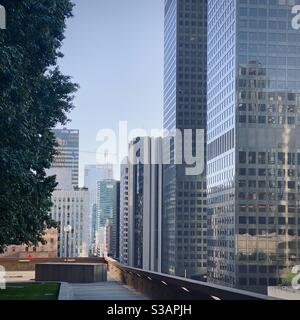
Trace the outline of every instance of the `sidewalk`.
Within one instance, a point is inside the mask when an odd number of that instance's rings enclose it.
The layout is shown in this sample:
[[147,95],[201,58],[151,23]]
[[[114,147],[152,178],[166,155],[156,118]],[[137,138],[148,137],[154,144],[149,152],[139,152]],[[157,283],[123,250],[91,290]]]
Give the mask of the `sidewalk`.
[[147,298],[142,295],[134,290],[128,287],[121,283],[113,281],[108,281],[108,282],[92,284],[69,284],[69,288],[72,292],[74,300],[115,300],[120,301],[125,300],[147,300]]

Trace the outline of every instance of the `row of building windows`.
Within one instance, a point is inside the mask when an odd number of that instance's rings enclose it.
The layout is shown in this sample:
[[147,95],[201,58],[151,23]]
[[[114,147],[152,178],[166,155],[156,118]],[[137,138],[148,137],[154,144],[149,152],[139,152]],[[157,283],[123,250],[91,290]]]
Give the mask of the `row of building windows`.
[[287,152],[289,153],[281,152],[276,153],[274,152],[256,152],[252,151],[248,152],[244,151],[240,151],[239,154],[239,163],[242,164],[260,164],[264,165],[267,164],[274,165],[276,164],[281,165],[285,165],[287,164],[292,166],[296,166],[296,165],[300,166],[300,153]]
[[245,278],[241,277],[240,279],[239,277],[239,285],[242,286],[277,286],[278,284],[278,279],[276,278]]
[[262,104],[250,103],[248,104],[244,103],[240,103],[237,109],[241,112],[249,112],[272,113],[293,113],[293,114],[297,112],[300,113],[300,106],[292,105],[287,105],[273,103],[271,104]]
[[255,180],[248,180],[250,181],[244,180],[239,180],[238,184],[239,188],[255,188],[268,189],[266,188],[273,189],[277,189],[275,188],[282,189],[286,189],[286,188],[291,190],[296,189],[300,189],[300,181],[275,181],[273,180],[269,181],[263,180],[259,181]]
[[252,28],[253,29],[266,29],[268,28],[273,31],[277,29],[278,30],[283,31],[287,30],[287,27],[291,25],[286,21],[282,21],[278,20],[279,21],[271,20],[267,21],[265,20],[255,19],[257,20],[252,19],[246,20],[240,19],[239,22],[241,28],[245,28],[248,30]]
[[250,115],[248,116],[244,115],[240,115],[239,118],[239,123],[244,124],[248,123],[249,124],[255,124],[282,125],[295,125],[296,123],[296,119],[295,117],[291,117],[279,116],[280,117],[272,116],[262,116]]
[[281,169],[275,170],[277,169],[260,169],[256,170],[255,168],[251,168],[247,170],[246,168],[240,168],[238,174],[239,172],[239,176],[243,176],[256,177],[254,176],[263,177],[267,177],[265,176],[272,177],[288,177],[292,178],[295,177],[300,177],[300,170],[288,169],[290,170]]
[[[240,31],[238,35],[240,42],[247,41],[261,42],[265,43],[266,41],[273,42],[282,42],[280,43],[288,42],[290,43],[294,41],[299,42],[300,38],[300,36],[298,36],[294,34],[287,34],[286,32],[280,33],[266,32],[262,32],[262,31],[258,33],[256,32],[246,32]],[[261,21],[262,23],[266,23],[267,22]]]
[[273,201],[277,201],[275,200],[282,201],[300,201],[300,195],[295,193],[288,193],[280,192],[282,193],[277,193],[259,192],[261,193],[253,192],[246,193],[244,192],[239,192],[238,197],[239,200],[260,201],[268,201],[266,200]]
[[283,236],[287,235],[292,236],[300,236],[300,230],[292,229],[281,229],[275,230],[277,229],[273,227],[273,229],[269,229],[269,231],[265,229],[260,229],[248,228],[250,229],[244,228],[240,228],[238,232],[239,235],[244,235],[254,236],[252,237],[259,235],[263,236],[272,235],[276,235]]
[[193,207],[195,208],[191,207],[178,207],[177,210],[179,214],[184,212],[185,213],[189,212],[193,213],[197,212],[198,213],[206,212],[205,210],[207,209],[200,207],[197,208]]
[[225,153],[234,148],[235,139],[234,134],[234,129],[232,129],[208,145],[207,150],[208,159],[211,160],[219,156],[224,153]]
[[287,225],[285,224],[292,225],[296,225],[298,221],[299,226],[300,224],[300,218],[290,217],[288,219],[284,217],[268,217],[262,216],[258,217],[254,216],[239,216],[239,221],[238,219],[239,224],[250,224],[254,225],[258,224],[263,225],[267,225],[267,223],[270,227],[274,227],[275,224],[282,225]]
[[296,166],[296,165],[300,166],[300,153],[296,153],[288,152],[290,153],[280,152],[277,153],[273,152],[252,152],[240,151],[239,154],[239,163],[242,164],[259,164],[263,165],[267,164],[272,165],[278,164],[279,165],[285,165],[287,164],[292,166]]
[[78,202],[76,203],[80,202],[84,202],[84,200],[83,199],[73,198],[54,198],[54,203],[59,202]]
[[261,8],[251,7],[240,7],[239,10],[239,16],[259,17],[263,18],[264,20],[268,17],[277,18],[282,18],[286,20],[291,11],[286,8],[283,7],[282,9],[274,8],[260,7]]
[[268,212],[274,214],[277,212],[280,213],[287,213],[285,212],[292,213],[299,213],[300,215],[300,207],[294,206],[288,205],[290,206],[280,205],[277,206],[271,205],[268,206],[264,204],[260,204],[259,206],[251,205],[240,205],[239,207],[239,211],[242,212],[246,212],[248,211],[250,213],[257,212],[257,211],[261,213]]

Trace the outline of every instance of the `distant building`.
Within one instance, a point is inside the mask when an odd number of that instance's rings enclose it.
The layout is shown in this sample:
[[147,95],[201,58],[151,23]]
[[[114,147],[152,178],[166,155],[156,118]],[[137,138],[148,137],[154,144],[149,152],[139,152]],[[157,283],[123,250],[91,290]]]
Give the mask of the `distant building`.
[[57,229],[50,229],[46,231],[44,238],[47,243],[45,245],[39,244],[38,246],[16,245],[11,245],[6,248],[4,254],[0,254],[0,259],[3,258],[27,259],[53,258],[58,258],[58,233]]
[[115,254],[114,241],[115,241],[113,231],[113,219],[107,219],[105,224],[104,231],[104,235],[103,252],[103,256],[108,257],[113,257],[113,259]]
[[[98,182],[97,199],[97,232],[101,232],[101,228],[105,227],[105,225],[108,219],[113,219],[113,229],[112,231],[114,239],[111,251],[114,258],[118,259],[119,251],[119,239],[119,212],[120,208],[119,204],[120,198],[120,185],[119,181],[109,179]],[[100,247],[100,243],[98,243],[98,248]]]
[[129,169],[128,158],[125,158],[121,164],[120,183],[120,262],[125,265],[128,265],[129,259],[128,261],[129,233],[129,187],[128,183],[129,175]]
[[[85,166],[84,177],[84,185],[91,191],[96,191],[97,189],[97,183],[100,181],[104,180],[113,179],[114,172],[113,171],[113,165],[109,164],[106,164],[102,165],[87,165]],[[96,193],[95,196],[94,200],[96,201]]]
[[121,253],[121,262],[133,267],[160,272],[161,267],[162,207],[162,139],[157,139],[146,137],[135,139],[129,146],[129,156],[128,163],[123,163],[121,167],[121,206],[120,219],[122,227],[120,231]]
[[92,254],[95,254],[96,246],[96,237],[97,205],[97,183],[103,180],[109,179],[113,179],[113,165],[109,164],[103,165],[89,165],[85,166],[84,177],[84,186],[89,189],[90,199],[90,217],[91,221],[90,232],[90,250]]
[[52,164],[51,168],[47,172],[47,176],[56,175],[58,184],[57,189],[71,190],[79,185],[79,130],[59,129],[54,129],[53,132],[56,138],[58,146],[56,147],[57,153]]
[[[58,222],[59,228],[58,227],[59,232],[58,253],[60,257],[66,257],[67,255],[70,257],[88,257],[89,221],[89,194],[88,190],[84,188],[85,189],[74,189],[73,191],[57,190],[53,192],[52,199],[53,205],[51,213],[52,219]],[[72,227],[72,231],[67,235],[64,231],[64,227],[69,225]]]
[[56,176],[56,181],[58,184],[56,187],[57,190],[73,190],[74,187],[72,183],[72,169],[70,168],[60,167],[62,168],[56,167],[50,167],[52,168],[46,170],[47,177],[48,176]]

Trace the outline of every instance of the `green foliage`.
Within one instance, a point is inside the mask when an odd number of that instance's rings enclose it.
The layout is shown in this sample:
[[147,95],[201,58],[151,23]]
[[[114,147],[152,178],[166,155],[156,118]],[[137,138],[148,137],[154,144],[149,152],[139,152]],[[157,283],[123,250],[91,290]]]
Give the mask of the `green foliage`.
[[51,195],[56,185],[55,177],[46,177],[45,169],[49,168],[55,154],[55,138],[51,130],[58,124],[67,124],[67,114],[73,107],[73,95],[77,89],[77,85],[72,83],[69,77],[62,75],[57,66],[57,58],[62,56],[59,50],[64,38],[65,23],[67,18],[71,17],[73,5],[70,0],[1,0],[0,3],[6,8],[7,16],[7,30],[0,30],[0,252],[6,245],[15,244],[31,244],[36,245],[43,240],[44,230],[56,225],[49,217],[51,205]]
[[289,268],[287,268],[283,270],[280,275],[280,284],[281,286],[290,287],[292,285],[292,281],[295,276],[295,274],[293,274]]

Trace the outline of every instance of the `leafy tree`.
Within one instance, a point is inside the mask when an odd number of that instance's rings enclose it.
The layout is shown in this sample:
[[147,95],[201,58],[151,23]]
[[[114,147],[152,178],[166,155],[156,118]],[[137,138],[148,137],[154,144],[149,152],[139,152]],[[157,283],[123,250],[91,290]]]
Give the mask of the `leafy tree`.
[[280,274],[280,284],[281,286],[290,287],[292,285],[292,281],[295,276],[289,268],[285,268],[287,269],[282,270]]
[[70,77],[63,75],[57,65],[57,59],[63,56],[60,52],[66,26],[66,19],[72,16],[73,5],[70,0],[0,0],[0,4],[6,8],[7,18],[7,30],[0,30],[0,252],[4,249],[6,245],[15,244],[37,245],[39,241],[44,243],[43,236],[46,229],[55,226],[49,215],[51,205],[51,195],[56,185],[55,177],[46,177],[45,170],[51,166],[55,152],[55,138],[51,130],[58,124],[65,125],[68,121],[67,115],[73,107],[73,95],[77,89],[77,85],[71,82]]

